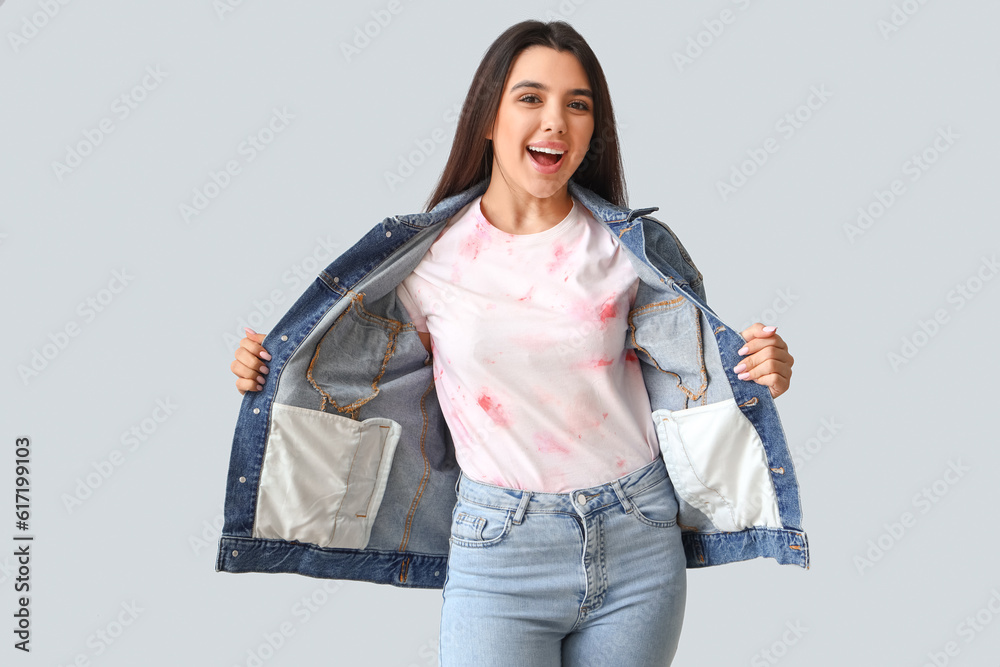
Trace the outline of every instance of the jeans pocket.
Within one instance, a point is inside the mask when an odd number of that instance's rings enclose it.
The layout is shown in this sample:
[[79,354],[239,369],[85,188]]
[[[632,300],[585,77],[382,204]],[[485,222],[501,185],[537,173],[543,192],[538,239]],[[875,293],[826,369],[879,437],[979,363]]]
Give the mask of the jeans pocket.
[[650,526],[664,528],[676,525],[679,505],[673,491],[673,487],[668,478],[664,478],[630,496],[629,499],[633,506],[631,513],[636,519]]
[[454,511],[451,529],[451,543],[455,545],[478,548],[493,546],[501,542],[509,533],[512,523],[513,510],[493,507],[470,502],[459,497]]

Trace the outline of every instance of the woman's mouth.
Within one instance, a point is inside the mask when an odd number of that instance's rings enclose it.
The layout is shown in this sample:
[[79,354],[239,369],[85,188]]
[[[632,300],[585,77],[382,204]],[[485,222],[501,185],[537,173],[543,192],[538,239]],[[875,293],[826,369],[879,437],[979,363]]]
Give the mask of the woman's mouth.
[[528,147],[527,151],[533,164],[538,171],[542,173],[555,173],[559,169],[562,160],[565,153],[556,149]]

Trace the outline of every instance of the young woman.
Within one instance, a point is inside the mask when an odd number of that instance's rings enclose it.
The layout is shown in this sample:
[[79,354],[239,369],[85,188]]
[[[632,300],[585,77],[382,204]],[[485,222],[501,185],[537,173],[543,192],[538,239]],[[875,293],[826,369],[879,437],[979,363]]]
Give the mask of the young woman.
[[[440,653],[442,665],[668,665],[676,651],[686,600],[686,565],[674,488],[660,452],[639,360],[627,344],[628,318],[641,282],[624,248],[568,189],[569,179],[621,207],[626,197],[613,110],[603,71],[585,40],[566,23],[525,21],[506,30],[487,51],[468,92],[444,174],[426,209],[488,178],[486,191],[453,216],[397,293],[433,360],[434,382],[461,467],[443,598]],[[738,378],[767,386],[775,398],[788,388],[793,360],[775,329],[757,323],[740,334],[747,342]],[[231,366],[239,392],[261,391],[268,373],[264,335],[248,330]]]

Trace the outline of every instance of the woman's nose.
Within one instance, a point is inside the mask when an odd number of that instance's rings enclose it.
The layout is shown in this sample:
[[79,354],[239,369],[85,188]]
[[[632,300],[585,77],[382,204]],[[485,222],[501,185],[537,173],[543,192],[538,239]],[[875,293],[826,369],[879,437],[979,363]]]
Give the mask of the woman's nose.
[[552,105],[546,105],[542,118],[542,129],[557,132],[564,133],[566,128],[566,123],[563,110],[560,106]]

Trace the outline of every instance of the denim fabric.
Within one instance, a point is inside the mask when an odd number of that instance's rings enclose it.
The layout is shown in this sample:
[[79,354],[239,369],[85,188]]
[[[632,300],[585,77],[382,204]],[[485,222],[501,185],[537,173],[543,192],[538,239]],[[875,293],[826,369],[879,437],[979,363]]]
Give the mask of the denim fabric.
[[[233,437],[225,497],[225,519],[216,562],[217,571],[291,573],[315,577],[366,581],[408,588],[442,588],[449,560],[451,519],[459,470],[450,433],[436,396],[431,360],[395,291],[455,214],[487,188],[486,179],[425,212],[385,218],[320,272],[262,341],[272,358],[263,391],[245,393]],[[570,179],[569,191],[621,242],[640,279],[625,344],[639,357],[662,456],[678,503],[677,520],[688,568],[720,565],[762,557],[808,569],[810,560],[794,466],[775,404],[767,387],[738,379],[732,368],[741,361],[742,337],[706,304],[702,276],[668,225],[648,215],[657,208],[618,208]]]
[[686,603],[686,558],[677,521],[678,504],[663,459],[659,456],[650,463],[611,482],[566,493],[539,493],[491,485],[460,475],[456,485],[457,501],[452,516],[449,563],[444,585],[440,637],[440,667],[531,665],[535,667],[628,665],[669,666],[676,651]]

